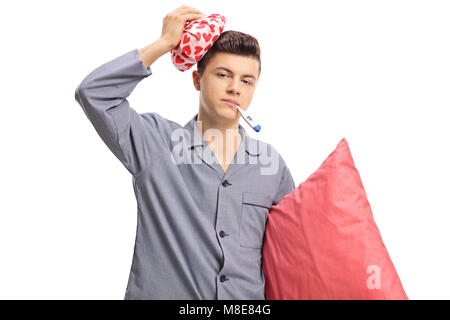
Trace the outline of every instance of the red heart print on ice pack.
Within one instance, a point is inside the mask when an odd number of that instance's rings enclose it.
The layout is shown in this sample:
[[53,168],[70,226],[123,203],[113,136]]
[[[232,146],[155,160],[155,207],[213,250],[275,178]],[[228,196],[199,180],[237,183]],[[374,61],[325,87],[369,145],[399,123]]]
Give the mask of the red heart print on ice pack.
[[213,45],[223,31],[227,21],[225,17],[219,14],[211,14],[209,16],[191,21],[184,29],[181,39],[177,46],[171,51],[171,58],[173,63],[178,70],[183,72],[189,69],[201,59]]

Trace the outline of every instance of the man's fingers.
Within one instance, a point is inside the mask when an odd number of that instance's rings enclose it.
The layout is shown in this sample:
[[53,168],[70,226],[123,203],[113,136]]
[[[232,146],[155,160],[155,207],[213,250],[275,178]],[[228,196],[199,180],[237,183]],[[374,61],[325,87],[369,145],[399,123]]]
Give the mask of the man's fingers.
[[193,12],[189,12],[182,14],[185,15],[197,15],[199,17],[207,16],[206,14],[198,11],[191,11]]
[[204,14],[188,14],[184,15],[184,17],[185,21],[190,21],[198,19],[203,17],[207,15]]

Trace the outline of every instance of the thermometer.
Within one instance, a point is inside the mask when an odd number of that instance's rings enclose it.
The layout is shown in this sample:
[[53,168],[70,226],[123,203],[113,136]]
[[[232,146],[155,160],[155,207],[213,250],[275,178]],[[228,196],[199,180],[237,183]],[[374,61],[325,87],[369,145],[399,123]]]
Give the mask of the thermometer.
[[234,106],[238,109],[238,110],[243,118],[247,123],[247,124],[251,127],[257,132],[259,132],[261,130],[261,126],[255,122],[254,118],[247,114],[247,112],[245,111],[237,105]]

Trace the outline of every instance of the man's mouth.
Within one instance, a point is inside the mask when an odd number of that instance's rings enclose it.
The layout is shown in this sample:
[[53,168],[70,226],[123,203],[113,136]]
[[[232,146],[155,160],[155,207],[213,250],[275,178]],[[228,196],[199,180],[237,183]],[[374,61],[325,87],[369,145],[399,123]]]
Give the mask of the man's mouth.
[[235,106],[235,105],[239,105],[239,104],[236,100],[230,99],[222,99],[222,101],[226,102],[230,105]]

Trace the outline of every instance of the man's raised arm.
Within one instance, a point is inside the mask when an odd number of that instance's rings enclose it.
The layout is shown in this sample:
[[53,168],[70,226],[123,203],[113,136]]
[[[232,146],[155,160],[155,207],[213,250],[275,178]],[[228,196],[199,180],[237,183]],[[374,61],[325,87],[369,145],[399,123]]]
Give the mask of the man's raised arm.
[[186,22],[205,16],[205,14],[191,7],[181,6],[164,17],[161,37],[146,47],[130,51],[100,66],[87,75],[75,90],[75,99],[80,105],[102,139],[114,154],[133,175],[137,174],[152,161],[153,154],[157,153],[167,146],[162,136],[170,131],[170,122],[152,111],[144,115],[137,113],[129,104],[127,98],[141,80],[152,74],[150,66],[160,57],[177,46],[181,39]]
[[[143,153],[163,146],[158,125],[149,120],[157,121],[156,117],[149,117],[147,121],[129,105],[127,98],[141,80],[152,74],[150,64],[166,52],[168,47],[164,40],[159,39],[141,50],[135,49],[110,61],[103,64],[88,74],[77,87],[75,93],[75,99],[79,103],[98,134],[113,153],[134,176],[143,168],[144,163],[152,155]],[[145,61],[148,66],[144,65],[141,55]]]

